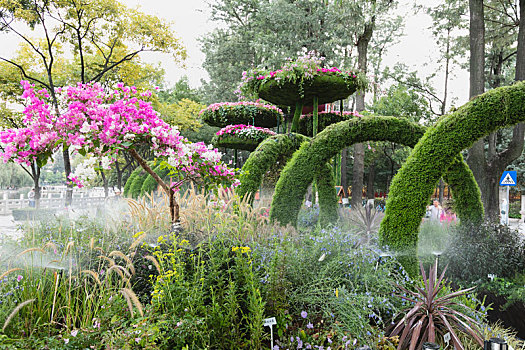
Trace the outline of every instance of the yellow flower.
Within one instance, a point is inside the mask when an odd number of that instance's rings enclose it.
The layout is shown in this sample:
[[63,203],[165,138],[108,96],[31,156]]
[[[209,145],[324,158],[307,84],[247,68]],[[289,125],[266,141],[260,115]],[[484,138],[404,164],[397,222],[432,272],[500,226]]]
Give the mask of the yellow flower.
[[232,247],[232,252],[235,252],[241,248],[239,247]]
[[335,290],[335,295],[337,299],[338,297],[338,293],[339,295],[337,287]]

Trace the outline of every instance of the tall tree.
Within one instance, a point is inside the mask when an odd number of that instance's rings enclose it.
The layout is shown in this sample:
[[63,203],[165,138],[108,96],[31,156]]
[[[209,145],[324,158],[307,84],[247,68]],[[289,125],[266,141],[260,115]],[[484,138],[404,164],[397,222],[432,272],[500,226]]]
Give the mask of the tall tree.
[[[30,65],[7,57],[0,57],[4,61],[17,68],[25,79],[32,81],[47,89],[51,95],[54,109],[59,112],[60,105],[55,95],[55,88],[59,87],[57,76],[61,73],[57,66],[65,47],[74,54],[74,60],[78,68],[78,75],[69,77],[69,81],[92,82],[101,81],[107,73],[126,62],[131,61],[141,53],[147,51],[158,51],[172,53],[175,60],[183,59],[186,54],[178,39],[176,39],[168,23],[154,16],[147,15],[135,9],[128,8],[116,0],[15,0],[0,2],[0,24],[6,32],[17,37],[29,47],[38,59],[37,64],[32,61]],[[71,165],[68,147],[63,147],[64,166],[67,177],[71,172]],[[70,204],[72,197],[72,187],[68,186],[65,205]],[[42,39],[33,39],[27,31],[43,35]]]
[[[499,179],[505,168],[520,156],[523,150],[525,130],[525,125],[521,123],[512,128],[512,137],[507,147],[501,150],[496,149],[497,134],[492,134],[486,139],[482,139],[475,143],[468,153],[467,161],[474,174],[477,182],[480,187],[486,216],[492,220],[497,220],[499,213]],[[471,53],[470,62],[470,93],[471,99],[482,93],[485,87],[485,18],[493,24],[498,24],[502,26],[509,26],[509,22],[499,21],[495,23],[494,17],[484,16],[485,6],[491,11],[497,10],[495,2],[484,2],[480,0],[469,0],[470,14],[470,49]],[[522,71],[524,56],[520,54],[524,44],[523,10],[522,1],[520,0],[520,11],[518,40],[517,47],[515,79],[520,81],[524,78]],[[499,67],[494,72],[494,67],[498,67],[501,54],[501,50],[498,51],[496,42],[491,44],[492,56],[496,58],[496,66],[492,65],[490,77],[500,75]],[[503,7],[499,9],[508,15],[506,6],[512,6],[512,1],[499,2]],[[518,21],[514,20],[514,28]],[[485,146],[488,141],[487,153]],[[490,84],[494,86],[494,79]],[[503,20],[507,17],[501,16]]]
[[[369,0],[365,1],[349,0],[337,0],[333,2],[333,7],[331,21],[335,23],[333,28],[337,28],[337,32],[342,33],[352,39],[349,43],[341,43],[337,48],[343,55],[343,62],[349,64],[351,53],[357,47],[357,56],[358,69],[366,73],[367,69],[368,54],[369,46],[376,28],[376,23],[382,23],[387,17],[391,16],[391,11],[398,3],[391,0]],[[360,207],[362,198],[364,170],[364,144],[354,144],[353,161],[352,196],[351,203],[353,207]],[[364,90],[356,95],[356,107],[357,111],[361,111],[365,109],[364,98],[365,100]],[[343,188],[347,187],[344,182],[345,178],[342,175],[342,184]],[[343,158],[342,164],[346,163]],[[342,153],[344,158],[345,152]]]

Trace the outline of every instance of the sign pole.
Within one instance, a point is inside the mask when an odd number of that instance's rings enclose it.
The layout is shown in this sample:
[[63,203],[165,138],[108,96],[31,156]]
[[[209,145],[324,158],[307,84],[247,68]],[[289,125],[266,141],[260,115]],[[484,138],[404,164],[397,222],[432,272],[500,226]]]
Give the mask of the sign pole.
[[509,219],[510,203],[510,195],[509,197],[510,191],[510,186],[506,186],[507,188],[506,194],[507,200],[507,205],[506,220],[506,224],[508,227],[509,223]]

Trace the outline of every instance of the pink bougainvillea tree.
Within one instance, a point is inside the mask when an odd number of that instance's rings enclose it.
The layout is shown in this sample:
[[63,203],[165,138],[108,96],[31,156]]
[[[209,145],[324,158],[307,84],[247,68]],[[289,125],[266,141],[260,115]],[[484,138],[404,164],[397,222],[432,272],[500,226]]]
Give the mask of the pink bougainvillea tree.
[[[180,134],[177,128],[163,121],[147,100],[151,92],[138,93],[135,88],[118,84],[111,90],[104,89],[100,84],[80,84],[57,89],[56,93],[60,106],[60,114],[54,113],[47,101],[49,96],[46,90],[35,91],[34,86],[23,80],[24,92],[22,96],[29,102],[24,111],[26,128],[8,129],[0,132],[0,140],[4,145],[4,150],[0,154],[5,162],[10,161],[27,164],[34,161],[44,164],[61,145],[88,157],[86,162],[78,167],[76,172],[69,175],[69,180],[79,186],[83,186],[84,182],[95,173],[94,169],[99,166],[109,167],[119,152],[128,152],[158,183],[169,196],[171,217],[173,222],[179,221],[179,207],[175,200],[174,193],[185,181],[196,181],[201,183],[230,184],[235,183],[235,172],[227,167],[221,160],[221,153],[201,142],[192,144]],[[147,144],[158,159],[163,159],[162,164],[170,169],[170,177],[177,179],[168,184],[159,177],[136,151],[135,147],[142,144]]]

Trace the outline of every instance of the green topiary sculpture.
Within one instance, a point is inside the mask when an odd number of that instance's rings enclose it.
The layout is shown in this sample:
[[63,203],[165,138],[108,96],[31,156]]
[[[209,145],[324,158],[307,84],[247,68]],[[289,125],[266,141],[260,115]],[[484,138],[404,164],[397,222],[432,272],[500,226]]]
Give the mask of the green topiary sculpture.
[[[304,144],[288,163],[282,172],[276,187],[270,213],[270,217],[284,225],[290,223],[294,225],[307,188],[323,164],[333,157],[338,151],[355,143],[372,140],[379,141],[390,141],[410,146],[414,146],[424,133],[425,128],[406,119],[390,117],[365,116],[342,122],[329,126],[308,144]],[[458,214],[473,220],[480,220],[483,216],[483,209],[480,197],[480,193],[472,174],[459,155],[457,161],[449,163],[450,167],[447,179],[449,181],[456,198],[461,198],[458,202]],[[438,179],[430,186],[435,185]],[[431,197],[429,193],[427,200]]]
[[[525,121],[525,82],[520,82],[510,86],[497,88],[477,97],[454,112],[440,119],[434,127],[428,129],[425,134],[417,144],[408,159],[394,178],[391,185],[390,192],[386,205],[386,214],[380,228],[380,235],[382,242],[398,250],[406,251],[407,261],[405,267],[409,266],[409,270],[416,268],[415,261],[418,228],[425,211],[425,206],[439,178],[461,151],[468,148],[477,140],[501,128]],[[462,206],[466,196],[456,196]],[[455,177],[455,181],[461,181],[460,177]]]

